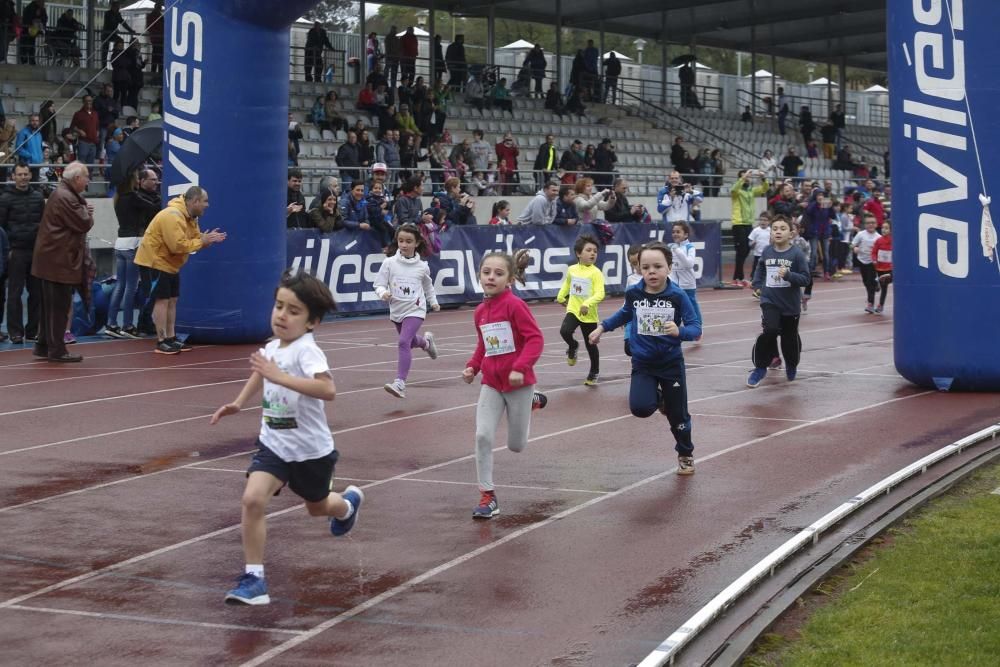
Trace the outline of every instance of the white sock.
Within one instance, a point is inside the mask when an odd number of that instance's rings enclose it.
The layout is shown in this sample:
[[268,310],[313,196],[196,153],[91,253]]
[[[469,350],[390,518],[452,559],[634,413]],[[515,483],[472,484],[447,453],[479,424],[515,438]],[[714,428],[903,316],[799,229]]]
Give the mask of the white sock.
[[264,578],[264,568],[263,564],[245,564],[245,573],[254,575],[262,579]]
[[344,516],[338,517],[337,518],[342,521],[349,519],[354,513],[355,509],[352,503],[344,497],[343,501],[347,504],[348,509]]

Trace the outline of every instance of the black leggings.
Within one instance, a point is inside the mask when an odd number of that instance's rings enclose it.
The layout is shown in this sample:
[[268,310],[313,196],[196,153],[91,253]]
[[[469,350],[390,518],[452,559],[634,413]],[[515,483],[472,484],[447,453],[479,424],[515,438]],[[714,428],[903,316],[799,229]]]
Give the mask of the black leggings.
[[783,315],[778,308],[769,304],[762,304],[762,324],[763,332],[758,336],[752,351],[753,364],[757,368],[768,368],[771,362],[778,354],[778,345],[777,340],[780,334],[781,340],[781,352],[786,368],[795,368],[799,364],[801,349],[801,340],[798,334],[799,316]]
[[744,265],[750,251],[748,236],[752,229],[752,225],[740,224],[733,224],[732,229],[736,254],[734,267],[733,280],[744,280]]
[[892,281],[892,270],[888,271],[877,271],[878,280],[881,286],[880,300],[879,305],[880,308],[884,307],[888,293],[888,288]]
[[867,304],[873,304],[874,302],[877,281],[875,268],[873,263],[860,263],[860,271],[867,295]]
[[599,373],[599,350],[596,345],[592,345],[589,341],[589,336],[597,327],[597,323],[586,323],[582,322],[572,313],[567,313],[562,323],[560,330],[560,334],[568,346],[571,351],[575,353],[580,344],[575,340],[574,335],[576,328],[579,327],[583,336],[584,343],[590,360],[590,367],[589,376],[597,376]]

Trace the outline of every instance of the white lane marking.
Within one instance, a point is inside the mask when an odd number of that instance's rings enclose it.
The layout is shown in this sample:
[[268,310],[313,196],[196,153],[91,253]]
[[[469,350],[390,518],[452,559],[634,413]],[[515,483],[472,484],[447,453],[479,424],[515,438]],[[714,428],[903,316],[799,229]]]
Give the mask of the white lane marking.
[[[319,635],[326,630],[354,617],[389,599],[409,590],[432,578],[524,535],[608,500],[614,498],[668,476],[677,469],[672,468],[562,511],[543,520],[523,527],[495,541],[441,564],[349,609],[303,633],[243,663],[240,667],[256,667]],[[699,464],[762,441],[863,411],[935,392],[925,391],[916,394],[892,399],[829,416],[815,421],[790,427],[774,434],[753,439],[730,447],[698,459]]]
[[121,620],[134,622],[213,629],[275,633],[286,635],[298,635],[305,631],[278,628],[192,621],[125,614],[99,612],[18,605],[12,605],[6,608],[22,611],[53,614],[78,616],[103,619]]
[[[119,562],[55,583],[32,592],[1,602],[0,609],[4,609],[48,593],[119,570],[130,565],[145,561],[160,555],[211,539],[240,529],[240,523],[225,527],[147,552]],[[369,489],[473,458],[474,454],[464,456],[435,464],[363,485],[362,488]],[[625,419],[632,415],[625,415],[597,421],[530,438],[529,443]],[[305,505],[297,505],[266,514],[266,519],[272,519],[296,511],[302,511]],[[506,449],[505,445],[493,449],[497,451]],[[219,458],[229,458],[235,455]],[[148,477],[158,473],[151,473]]]
[[[0,514],[17,509],[109,487],[128,482],[142,480],[150,477],[250,454],[255,450],[250,449],[217,458],[198,461],[183,465],[115,480],[14,505],[0,507]],[[353,427],[331,431],[334,436],[350,432],[383,426],[392,423],[425,417],[468,408],[475,407],[478,403],[467,403],[434,411],[381,420]],[[107,434],[86,436],[4,452],[0,452],[0,456],[10,454],[102,437]],[[168,425],[188,421],[208,419],[212,414],[207,414],[164,423],[158,425]],[[551,394],[580,388],[578,385],[545,390],[547,394]],[[120,433],[145,429],[155,425],[150,425],[121,430],[113,433]],[[603,381],[604,386],[623,382],[625,378]],[[341,395],[371,391],[371,388],[342,392]],[[412,385],[439,381],[439,379],[408,383]],[[244,408],[243,412],[259,410],[260,406]],[[455,461],[466,460],[473,457],[467,456]],[[499,447],[497,451],[505,448]]]
[[809,423],[809,420],[768,417],[759,417],[744,415],[730,415],[722,414],[700,413],[691,413],[692,417],[716,418],[737,419],[744,419],[766,421],[798,422],[803,423]]

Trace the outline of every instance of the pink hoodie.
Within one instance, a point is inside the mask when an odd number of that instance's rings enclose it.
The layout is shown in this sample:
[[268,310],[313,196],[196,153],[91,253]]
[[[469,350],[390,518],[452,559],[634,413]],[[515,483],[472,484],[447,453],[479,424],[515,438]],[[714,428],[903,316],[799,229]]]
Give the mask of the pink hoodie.
[[[500,392],[508,392],[519,388],[510,385],[508,377],[511,371],[521,372],[524,376],[524,386],[536,384],[533,366],[541,356],[544,346],[544,338],[528,306],[509,289],[494,297],[487,298],[475,309],[474,320],[477,331],[477,347],[466,365],[477,373],[482,372],[482,382]],[[486,324],[509,322],[514,340],[515,352],[493,356],[485,356],[485,348],[480,327]]]

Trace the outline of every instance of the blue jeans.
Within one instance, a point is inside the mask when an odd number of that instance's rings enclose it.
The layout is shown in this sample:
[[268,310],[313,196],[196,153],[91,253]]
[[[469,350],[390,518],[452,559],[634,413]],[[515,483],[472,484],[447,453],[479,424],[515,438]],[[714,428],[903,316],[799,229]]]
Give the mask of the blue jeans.
[[97,162],[97,147],[95,144],[80,140],[77,146],[77,159],[81,162],[89,166]]
[[122,324],[123,328],[132,327],[134,323],[134,302],[139,276],[139,267],[134,264],[136,249],[129,250],[115,250],[116,276],[116,283],[110,301],[108,315],[108,325],[117,326],[119,309],[123,311]]
[[814,237],[809,239],[810,249],[810,253],[809,266],[810,272],[814,271],[818,262],[818,255],[817,251],[818,247],[822,247],[823,257],[823,272],[828,274],[831,273],[832,259],[830,256],[830,237],[819,239]]

